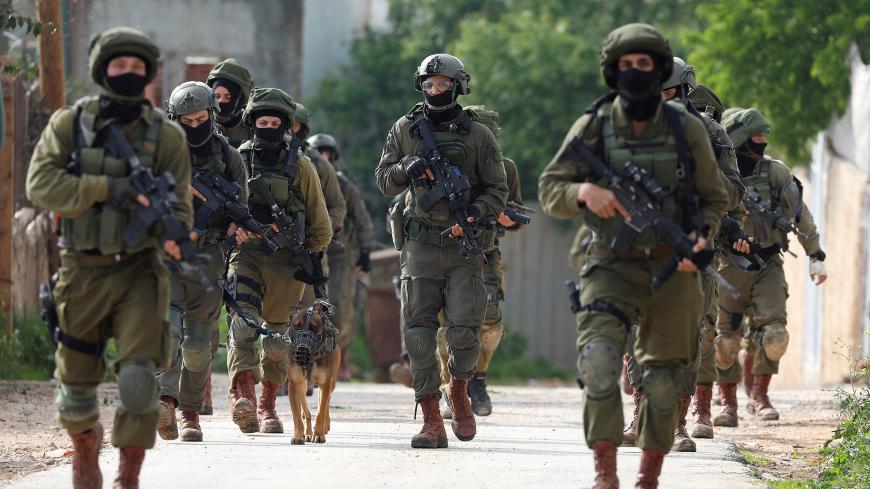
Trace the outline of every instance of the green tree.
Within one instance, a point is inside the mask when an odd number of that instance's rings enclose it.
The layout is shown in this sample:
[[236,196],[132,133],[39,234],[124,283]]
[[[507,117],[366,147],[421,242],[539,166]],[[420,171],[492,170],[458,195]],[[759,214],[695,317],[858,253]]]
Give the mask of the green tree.
[[772,122],[771,142],[790,158],[800,162],[806,161],[809,153],[808,142],[817,132],[827,126],[832,115],[841,114],[848,101],[850,68],[846,62],[848,51],[853,42],[866,49],[870,40],[870,0],[833,0],[826,2],[811,0],[734,0],[729,2],[707,4],[698,8],[698,15],[709,24],[703,32],[687,33],[686,41],[698,46],[690,61],[696,65],[699,77],[719,94],[726,106],[752,106],[762,111]]

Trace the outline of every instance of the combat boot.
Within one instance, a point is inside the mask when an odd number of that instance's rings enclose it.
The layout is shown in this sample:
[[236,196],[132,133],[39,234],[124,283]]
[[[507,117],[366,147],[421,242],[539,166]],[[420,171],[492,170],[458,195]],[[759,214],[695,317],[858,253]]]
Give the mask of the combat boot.
[[412,437],[411,448],[444,448],[448,447],[448,443],[446,431],[444,427],[444,423],[439,411],[439,396],[436,394],[432,394],[425,397],[418,402],[419,406],[422,408],[424,424],[420,432]]
[[228,393],[228,399],[233,421],[240,429],[244,433],[253,433],[259,430],[256,409],[257,409],[253,375],[251,371],[245,371],[238,374]]
[[771,374],[764,375],[758,375],[754,378],[752,394],[751,398],[747,405],[747,409],[750,413],[755,415],[760,419],[766,421],[779,420],[779,413],[771,404],[768,394],[769,385],[772,378]]
[[691,396],[687,394],[682,396],[677,427],[675,431],[672,450],[680,452],[696,452],[696,443],[690,437],[687,431],[687,422],[686,418],[688,413],[688,409],[691,403]]
[[636,489],[657,489],[658,485],[658,478],[660,474],[665,454],[663,450],[649,449],[643,449],[641,457],[640,466],[636,481]]
[[68,433],[73,443],[74,450],[72,458],[73,489],[102,489],[102,475],[98,463],[99,451],[102,445],[103,429],[102,424],[98,423],[92,428],[82,433]]
[[204,398],[202,407],[199,411],[199,414],[208,416],[213,415],[212,388],[211,374],[209,374],[204,393]]
[[203,440],[203,434],[199,422],[199,411],[181,411],[181,420],[180,437],[181,441],[195,442],[199,442]]
[[118,474],[113,485],[113,489],[139,489],[139,476],[141,468],[145,455],[145,447],[130,447],[120,447],[120,459],[118,469]]
[[596,475],[594,489],[619,489],[619,480],[617,476],[617,451],[616,447],[611,441],[603,440],[592,442],[592,446],[594,457],[594,462]]
[[637,434],[637,425],[639,414],[642,395],[635,390],[633,396],[633,400],[634,408],[631,422],[627,429],[624,431],[623,436],[622,446],[626,446],[630,447],[635,446]]
[[746,350],[741,350],[738,355],[738,361],[740,361],[742,365],[742,375],[745,393],[746,393],[747,397],[751,399],[754,380],[754,376],[752,373],[754,362],[753,356],[749,354]]
[[475,437],[476,431],[476,422],[471,407],[470,401],[467,394],[468,388],[468,380],[461,380],[451,377],[448,387],[449,403],[453,416],[451,426],[455,436],[462,441],[470,441]]
[[450,405],[450,401],[448,393],[447,393],[446,388],[442,395],[444,402],[444,406],[441,410],[441,415],[443,419],[447,419],[452,420],[453,414]]
[[164,440],[175,440],[179,437],[177,422],[175,414],[175,399],[170,396],[165,395],[160,397],[159,408],[159,418],[157,427],[157,431],[160,437]]
[[698,384],[696,388],[693,415],[695,418],[691,437],[698,438],[712,439],[714,436],[713,426],[711,418],[711,406],[712,386]]
[[404,385],[410,389],[412,386],[412,379],[410,365],[406,359],[402,361],[393,363],[389,369],[389,374],[391,382]]
[[491,400],[487,391],[486,376],[486,372],[482,372],[473,374],[469,381],[469,388],[468,393],[471,403],[472,409],[475,415],[480,416],[487,416],[491,414],[492,410]]
[[257,416],[259,423],[259,431],[262,433],[283,433],[283,426],[276,413],[275,406],[279,384],[268,381],[263,381],[261,396],[258,403]]
[[720,383],[719,386],[722,397],[722,408],[719,414],[713,420],[713,426],[734,427],[738,427],[738,419],[737,412],[738,408],[736,395],[737,387],[737,383]]

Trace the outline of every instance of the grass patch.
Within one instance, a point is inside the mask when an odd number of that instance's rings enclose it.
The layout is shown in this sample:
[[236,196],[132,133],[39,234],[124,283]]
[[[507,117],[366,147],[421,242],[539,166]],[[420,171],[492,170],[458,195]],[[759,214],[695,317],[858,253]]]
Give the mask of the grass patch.
[[515,333],[506,333],[499,346],[487,371],[488,380],[504,383],[523,383],[531,379],[556,379],[569,382],[576,378],[576,374],[571,371],[555,367],[547,360],[538,358],[530,359],[523,356],[528,348],[528,341],[523,335]]
[[758,454],[752,452],[741,448],[738,452],[748,463],[754,466],[763,466],[768,465],[773,463],[771,460]]
[[[53,359],[54,349],[46,327],[38,314],[30,314],[16,319],[15,328],[12,335],[5,335],[0,332],[0,379],[33,380],[47,380],[51,378],[54,370],[54,363]],[[0,319],[0,324],[5,324],[8,319],[5,313]]]

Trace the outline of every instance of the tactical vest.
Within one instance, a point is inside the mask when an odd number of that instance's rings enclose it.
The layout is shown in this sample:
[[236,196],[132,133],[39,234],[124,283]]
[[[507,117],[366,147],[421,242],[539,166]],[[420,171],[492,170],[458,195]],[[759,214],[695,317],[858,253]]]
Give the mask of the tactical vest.
[[[199,171],[204,171],[209,174],[217,174],[222,176],[230,182],[234,182],[235,178],[229,170],[228,164],[230,157],[229,144],[226,138],[218,133],[213,136],[220,146],[220,151],[212,150],[204,163],[201,159],[195,160],[191,154],[191,160],[195,169]],[[194,227],[203,230],[196,242],[197,250],[205,247],[222,241],[226,236],[227,228],[230,222],[223,209],[215,211],[204,223],[195,222]],[[200,199],[193,197],[194,217],[203,203]],[[207,144],[214,145],[213,141]]]
[[[780,214],[788,220],[791,216],[786,215],[780,201],[781,189],[774,186],[770,180],[771,159],[766,155],[757,164],[753,172],[750,176],[743,178],[743,182],[749,192],[757,193],[768,208]],[[787,250],[787,236],[780,231],[775,229],[758,216],[750,214],[747,219],[745,232],[749,235],[753,236],[762,247],[767,247],[777,244]]]
[[[681,203],[685,200],[681,189],[681,176],[686,171],[679,162],[676,138],[684,138],[684,134],[675,134],[671,128],[649,140],[639,141],[630,141],[615,131],[612,119],[612,101],[599,106],[595,116],[599,124],[600,153],[605,161],[621,176],[626,176],[623,166],[629,160],[647,172],[665,192],[666,196],[659,205],[663,215],[682,225],[687,221],[686,211]],[[618,234],[622,219],[603,219],[587,211],[584,215],[585,224],[595,231],[595,242],[608,246]],[[663,243],[656,235],[655,229],[650,227],[636,237],[633,246],[638,249],[653,248]],[[679,116],[685,121],[687,113],[684,106],[674,103],[668,103],[679,112]],[[602,181],[598,183],[606,187],[606,182]]]
[[[128,224],[130,212],[116,209],[104,202],[96,204],[76,218],[61,218],[61,233],[62,247],[82,251],[98,252],[104,255],[139,252],[154,245],[149,239],[150,233],[144,233],[137,243],[127,246],[122,239],[122,235]],[[99,98],[94,96],[81,99],[74,104],[75,117],[74,126],[75,130],[74,145],[67,168],[68,172],[78,175],[104,175],[110,177],[124,177],[130,174],[129,162],[116,157],[105,149],[97,139],[96,126],[98,120]],[[162,112],[155,111],[153,124],[149,126],[142,120],[133,135],[128,137],[128,141],[136,153],[142,165],[149,168],[154,166],[154,156],[163,119]]]
[[[247,141],[239,149],[247,168],[250,179],[261,176],[269,188],[274,199],[285,211],[289,217],[299,223],[299,228],[305,231],[305,202],[301,189],[300,178],[298,174],[298,162],[299,152],[290,152],[285,148],[279,155],[279,160],[284,164],[267,164],[260,159],[253,147],[252,141]],[[255,192],[251,192],[249,196],[249,208],[252,215],[256,220],[264,224],[269,224],[274,221],[267,201]],[[299,238],[304,239],[304,235]]]

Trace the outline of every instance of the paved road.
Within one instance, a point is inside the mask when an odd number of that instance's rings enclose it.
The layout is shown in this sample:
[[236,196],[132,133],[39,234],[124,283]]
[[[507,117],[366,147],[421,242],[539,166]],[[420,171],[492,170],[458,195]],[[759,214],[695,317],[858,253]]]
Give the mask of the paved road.
[[[225,400],[216,398],[216,416],[202,418],[205,443],[162,442],[146,455],[141,481],[142,488],[173,487],[220,489],[275,487],[350,488],[358,489],[412,487],[423,480],[428,488],[460,483],[463,488],[565,488],[590,487],[594,478],[592,454],[583,441],[579,390],[571,388],[497,387],[493,391],[495,415],[478,420],[478,436],[471,442],[458,442],[448,428],[450,448],[445,450],[411,450],[410,437],[418,431],[421,420],[415,421],[411,391],[396,385],[340,384],[333,398],[332,429],[325,445],[290,446],[290,435],[241,434],[231,422]],[[660,488],[701,487],[705,489],[759,487],[746,466],[740,463],[731,443],[717,440],[698,440],[698,453],[672,454],[666,458]],[[71,467],[67,464],[30,476],[9,486],[16,489],[70,487]],[[619,449],[618,468],[623,487],[632,487],[640,456],[640,449]],[[106,487],[110,487],[117,463],[117,449],[106,448],[101,458]],[[286,428],[293,428],[287,398],[279,400],[279,411]],[[226,378],[216,377],[216,394],[226,385]]]

